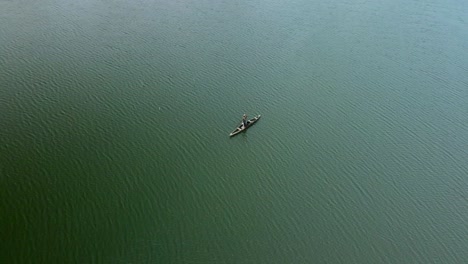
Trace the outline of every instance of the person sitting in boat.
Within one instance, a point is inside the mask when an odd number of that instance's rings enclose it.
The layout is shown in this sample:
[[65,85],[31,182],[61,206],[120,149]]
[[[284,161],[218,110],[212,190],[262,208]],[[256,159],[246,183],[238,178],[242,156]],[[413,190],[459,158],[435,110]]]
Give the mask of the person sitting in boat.
[[244,129],[247,125],[247,116],[245,113],[242,118],[242,123]]

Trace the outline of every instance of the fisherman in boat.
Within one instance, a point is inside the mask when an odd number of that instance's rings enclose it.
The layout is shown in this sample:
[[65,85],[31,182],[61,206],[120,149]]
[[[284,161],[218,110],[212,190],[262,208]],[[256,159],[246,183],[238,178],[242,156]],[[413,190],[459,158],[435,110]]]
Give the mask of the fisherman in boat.
[[242,118],[242,123],[243,127],[241,128],[245,128],[247,125],[247,116],[245,113]]

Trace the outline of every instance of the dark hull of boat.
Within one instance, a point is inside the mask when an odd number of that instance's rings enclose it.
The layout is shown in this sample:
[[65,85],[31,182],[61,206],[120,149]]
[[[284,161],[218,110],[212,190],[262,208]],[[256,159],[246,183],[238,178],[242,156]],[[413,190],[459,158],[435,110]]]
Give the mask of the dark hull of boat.
[[261,115],[258,115],[253,118],[247,121],[246,123],[247,123],[245,127],[242,126],[242,122],[233,132],[230,133],[230,137],[234,136],[240,133],[245,131],[254,124],[260,119]]

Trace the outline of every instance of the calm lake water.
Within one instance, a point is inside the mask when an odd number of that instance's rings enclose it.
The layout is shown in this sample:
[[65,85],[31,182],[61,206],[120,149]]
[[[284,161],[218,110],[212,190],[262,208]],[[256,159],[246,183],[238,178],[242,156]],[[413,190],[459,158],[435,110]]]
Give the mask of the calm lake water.
[[[252,1],[72,0],[14,1],[0,0],[0,207],[0,263],[436,263],[468,263],[468,4],[463,0],[330,0],[260,0]],[[228,138],[243,114],[262,114],[262,119],[244,134]]]

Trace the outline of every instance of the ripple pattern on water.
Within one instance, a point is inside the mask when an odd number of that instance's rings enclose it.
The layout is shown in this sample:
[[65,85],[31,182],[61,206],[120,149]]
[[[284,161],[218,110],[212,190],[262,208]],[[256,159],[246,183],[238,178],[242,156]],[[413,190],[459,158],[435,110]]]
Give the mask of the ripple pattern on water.
[[[0,253],[9,262],[61,262],[300,263],[367,263],[371,262],[430,263],[437,259],[456,264],[468,258],[466,221],[468,138],[467,105],[468,97],[466,7],[455,1],[444,2],[437,0],[382,3],[378,1],[289,1],[226,2],[146,1],[131,2],[49,1],[19,5],[15,2],[0,1],[0,32],[0,175],[4,216],[1,221],[8,244]],[[247,132],[230,139],[228,135],[243,114],[262,114],[262,119]]]

